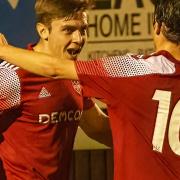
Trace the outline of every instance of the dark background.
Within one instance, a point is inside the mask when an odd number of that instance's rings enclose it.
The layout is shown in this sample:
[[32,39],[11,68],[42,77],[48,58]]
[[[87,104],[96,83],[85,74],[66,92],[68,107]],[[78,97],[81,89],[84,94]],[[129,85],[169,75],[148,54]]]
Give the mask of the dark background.
[[9,0],[0,0],[0,32],[4,34],[10,44],[20,47],[25,47],[29,43],[33,43],[37,41],[37,35],[35,29],[35,23],[34,4],[35,0],[19,0],[19,2],[16,8],[14,9],[13,9],[8,1]]

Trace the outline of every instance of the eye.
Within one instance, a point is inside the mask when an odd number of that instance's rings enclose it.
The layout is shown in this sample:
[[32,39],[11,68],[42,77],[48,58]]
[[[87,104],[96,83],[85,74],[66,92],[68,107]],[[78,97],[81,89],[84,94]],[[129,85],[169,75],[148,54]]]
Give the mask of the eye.
[[80,33],[81,31],[81,35],[86,35],[87,31],[87,27],[83,27],[82,29],[81,27]]
[[87,28],[83,28],[82,30],[81,28],[81,33],[82,35],[86,35],[87,31]]
[[74,30],[71,28],[66,28],[62,30],[67,34],[72,34]]

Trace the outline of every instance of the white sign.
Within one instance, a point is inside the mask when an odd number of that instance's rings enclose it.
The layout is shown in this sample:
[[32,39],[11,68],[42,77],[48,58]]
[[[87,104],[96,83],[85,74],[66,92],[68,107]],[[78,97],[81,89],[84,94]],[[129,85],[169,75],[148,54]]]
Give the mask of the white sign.
[[[88,41],[84,50],[82,53],[81,57],[87,59],[92,59],[102,57],[104,56],[121,55],[125,54],[129,52],[139,54],[148,54],[154,52],[154,47],[152,41],[152,31],[153,9],[153,5],[151,0],[130,0],[128,1],[124,0],[120,1],[112,0],[109,8],[101,9],[100,8],[93,10],[89,11],[88,18],[89,25],[88,36]],[[107,3],[109,1],[105,0],[103,1]]]

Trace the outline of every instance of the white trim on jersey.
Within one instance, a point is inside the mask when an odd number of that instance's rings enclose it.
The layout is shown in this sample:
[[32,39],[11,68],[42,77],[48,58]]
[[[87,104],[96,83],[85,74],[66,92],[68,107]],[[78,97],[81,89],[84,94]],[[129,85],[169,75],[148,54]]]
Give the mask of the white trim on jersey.
[[16,70],[20,68],[16,66],[7,62],[8,61],[4,61],[0,63],[0,67],[6,67],[12,69],[16,71]]
[[121,57],[118,56],[102,58],[102,63],[104,67],[104,68],[108,73],[109,76],[114,77],[128,77],[145,75],[154,74],[171,74],[175,72],[175,64],[162,55],[155,56],[151,56],[146,59],[140,59],[142,58],[136,59],[130,54],[126,54],[128,55],[120,56]]
[[16,71],[15,70],[19,67],[12,66],[8,63],[4,61],[5,62],[0,63],[0,111],[2,111],[6,109],[9,109],[16,106],[20,105],[21,101],[21,99],[20,95],[21,89],[19,77]]

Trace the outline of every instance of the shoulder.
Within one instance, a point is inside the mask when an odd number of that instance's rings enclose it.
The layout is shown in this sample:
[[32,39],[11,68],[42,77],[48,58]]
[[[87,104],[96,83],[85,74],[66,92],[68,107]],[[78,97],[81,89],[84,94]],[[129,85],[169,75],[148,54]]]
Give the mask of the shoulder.
[[174,63],[167,58],[167,57],[162,54],[153,54],[149,56],[126,54],[127,55],[119,56],[113,56],[105,57],[100,59],[88,61],[82,62],[84,61],[77,61],[76,63],[77,71],[79,76],[86,75],[90,76],[106,77],[110,78],[119,77],[130,77],[146,75],[159,74],[173,74],[175,71],[175,67]]
[[136,76],[146,75],[153,74],[170,74],[174,73],[175,70],[174,65],[171,61],[164,56],[160,54],[154,54],[147,56],[139,55],[127,54],[123,56],[118,56],[103,58],[104,63],[104,67],[110,76],[114,77],[123,76],[127,77]]
[[3,61],[1,62],[0,60],[0,68],[4,68],[5,69],[6,68],[10,70],[15,71],[19,69],[20,68],[16,66],[7,62],[8,61]]
[[32,76],[33,73],[27,71],[19,67],[9,63],[7,61],[3,61],[1,62],[0,63],[0,73],[2,77],[3,75],[6,79],[9,78],[13,77],[15,76],[20,78],[18,79],[24,78],[22,77]]
[[4,80],[13,80],[15,77],[15,80],[18,76],[17,71],[19,68],[17,66],[10,64],[5,61],[4,61],[0,63],[0,76],[2,81],[3,79],[1,78],[4,78]]
[[11,68],[8,63],[3,62],[1,63],[0,64],[0,110],[10,109],[11,108],[19,105],[20,103],[20,92],[21,90],[20,83],[18,75],[16,71],[16,67],[15,66],[11,66]]
[[7,92],[11,93],[12,92],[16,89],[19,89],[20,84],[19,79],[19,77],[16,71],[19,68],[15,66],[8,63],[4,61],[0,63],[0,78],[1,92]]
[[128,76],[129,74],[129,70],[133,68],[134,66],[138,66],[138,65],[140,62],[131,55],[129,54],[125,54],[127,55],[119,56],[112,56],[104,57],[99,59],[88,61],[78,61],[76,62],[77,68],[78,73],[81,74],[95,75],[103,77],[109,77],[124,76]]

